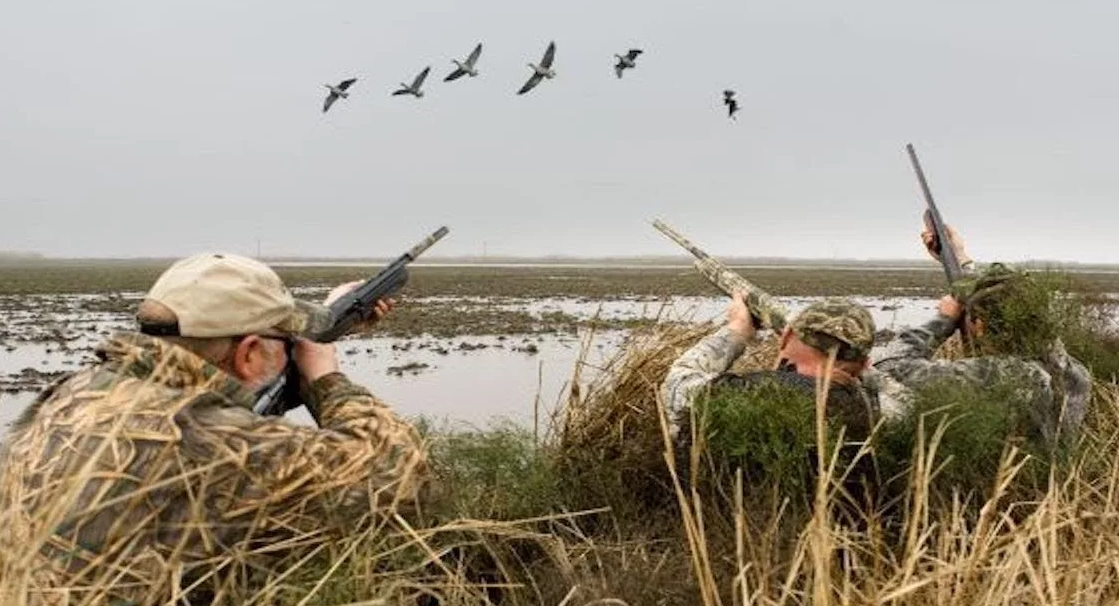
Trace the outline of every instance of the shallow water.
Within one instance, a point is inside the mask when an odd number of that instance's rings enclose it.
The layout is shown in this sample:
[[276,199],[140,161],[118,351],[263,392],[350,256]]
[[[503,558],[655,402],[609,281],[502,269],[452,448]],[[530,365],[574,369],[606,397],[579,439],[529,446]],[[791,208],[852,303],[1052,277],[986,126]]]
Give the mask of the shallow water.
[[[348,339],[337,344],[342,370],[405,416],[424,416],[456,422],[483,425],[493,417],[503,417],[531,427],[537,411],[542,426],[560,399],[575,367],[586,330],[577,335],[491,336],[464,336],[447,339],[419,338],[403,339],[379,338]],[[59,312],[50,314],[69,339],[64,348],[57,343],[27,342],[17,337],[35,328],[32,313],[0,312],[13,337],[0,350],[0,376],[12,375],[30,367],[44,372],[74,370],[93,358],[91,348],[112,330],[130,327],[131,317],[122,313],[78,313],[75,306],[82,296],[55,296],[42,299]],[[722,319],[727,303],[724,297],[679,297],[659,301],[639,299],[592,301],[581,299],[502,300],[438,298],[463,307],[484,306],[539,315],[558,311],[584,318],[630,319],[653,318],[702,322]],[[925,320],[932,312],[936,300],[910,297],[862,297],[856,299],[869,307],[879,329],[895,329]],[[34,390],[17,393],[0,393],[0,427],[6,427],[35,396]],[[586,361],[593,365],[606,360],[614,351],[626,332],[610,331],[596,334]],[[818,298],[814,297],[780,298],[794,314]],[[429,365],[414,373],[390,374],[388,369],[413,363]],[[304,410],[288,413],[298,422],[311,422]],[[537,353],[514,350],[532,344]],[[594,375],[586,370],[583,379],[588,380]],[[300,294],[318,292],[311,288]]]

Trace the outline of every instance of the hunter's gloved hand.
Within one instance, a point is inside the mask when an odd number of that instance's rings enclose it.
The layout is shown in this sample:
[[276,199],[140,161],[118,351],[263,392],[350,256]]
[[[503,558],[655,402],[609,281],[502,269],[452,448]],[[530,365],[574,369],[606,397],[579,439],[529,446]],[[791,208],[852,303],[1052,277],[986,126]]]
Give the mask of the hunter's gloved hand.
[[[373,309],[373,313],[368,320],[358,323],[350,330],[350,334],[357,334],[369,331],[376,323],[387,315],[395,305],[395,300],[391,298],[383,300],[378,300]],[[354,281],[337,286],[329,293],[324,301],[325,306],[329,304],[351,291],[363,283],[362,281]]]
[[[969,257],[965,249],[964,241],[957,231],[949,225],[945,225],[948,232],[948,238],[959,262],[963,266],[970,264],[974,261]],[[926,250],[933,259],[940,263],[940,257],[939,250],[942,243],[937,242],[936,234],[926,222],[925,229],[921,232],[921,238]]]
[[748,341],[753,339],[756,333],[755,322],[746,302],[744,294],[740,292],[736,292],[733,297],[727,312],[728,323],[727,325],[730,330],[738,334],[744,339]]

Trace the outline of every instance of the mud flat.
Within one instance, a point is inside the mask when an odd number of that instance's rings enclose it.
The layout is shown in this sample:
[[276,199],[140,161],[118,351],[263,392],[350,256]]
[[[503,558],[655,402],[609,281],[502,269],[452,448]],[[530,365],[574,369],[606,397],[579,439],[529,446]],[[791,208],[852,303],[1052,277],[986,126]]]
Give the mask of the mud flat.
[[[593,379],[595,366],[614,352],[631,327],[658,321],[708,322],[721,320],[727,301],[719,295],[654,297],[646,295],[617,294],[610,298],[447,295],[406,298],[373,336],[347,338],[337,343],[343,369],[404,414],[480,425],[497,416],[527,425],[543,420],[560,400],[584,347],[583,381]],[[106,294],[65,294],[9,295],[0,298],[0,425],[7,425],[33,398],[35,393],[55,378],[93,360],[95,346],[113,332],[131,327],[131,312],[142,295],[141,291]],[[880,329],[888,330],[923,319],[933,309],[934,299],[917,296],[856,296],[871,309]],[[794,313],[818,297],[799,296],[781,298]],[[315,300],[325,295],[324,287],[296,287],[296,295]],[[310,422],[303,411],[292,411],[293,419]]]
[[[558,402],[589,335],[587,363],[592,366],[613,352],[631,328],[657,321],[707,322],[721,320],[727,300],[687,265],[662,267],[484,266],[416,267],[395,311],[372,335],[338,342],[343,368],[403,413],[480,424],[498,416],[528,424]],[[93,360],[94,347],[115,330],[130,329],[136,304],[166,263],[59,262],[0,267],[0,424],[8,423],[48,382]],[[739,271],[786,303],[793,313],[821,296],[851,296],[869,306],[883,334],[927,318],[944,288],[943,276],[934,266],[929,269],[887,268],[750,267]],[[282,266],[277,268],[299,297],[318,300],[335,284],[368,276],[375,266]],[[1119,292],[1119,273],[1076,273],[1076,287],[1094,291]],[[594,368],[586,368],[581,376],[589,380]]]

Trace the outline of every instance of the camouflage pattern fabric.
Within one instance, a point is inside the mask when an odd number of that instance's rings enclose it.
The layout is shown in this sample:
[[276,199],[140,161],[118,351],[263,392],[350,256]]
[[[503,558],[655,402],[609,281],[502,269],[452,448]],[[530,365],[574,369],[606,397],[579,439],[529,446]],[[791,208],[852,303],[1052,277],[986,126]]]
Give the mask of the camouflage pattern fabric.
[[956,324],[952,319],[937,313],[936,317],[920,326],[904,330],[891,342],[877,349],[872,356],[875,368],[908,387],[944,380],[955,380],[978,386],[1015,381],[1031,403],[1031,419],[1046,440],[1053,441],[1059,431],[1063,434],[1075,433],[1083,422],[1091,392],[1091,375],[1084,365],[1068,354],[1060,341],[1053,343],[1041,360],[1027,360],[1012,356],[998,355],[973,357],[956,360],[933,360],[933,353],[955,332]]
[[[745,349],[746,341],[738,334],[724,326],[712,334],[702,339],[682,355],[672,364],[662,385],[662,393],[673,439],[677,438],[681,430],[680,419],[687,417],[694,400],[717,379],[721,378]],[[870,410],[870,416],[877,416],[880,405],[876,394],[857,380],[853,387],[861,396],[862,402],[859,410]],[[832,391],[836,394],[850,390],[846,388]],[[867,416],[860,412],[854,416]]]
[[101,363],[59,382],[41,396],[11,429],[0,455],[0,554],[6,554],[2,575],[25,575],[25,592],[20,602],[28,605],[76,603],[161,604],[171,600],[181,586],[196,580],[214,596],[224,592],[228,600],[240,580],[285,554],[348,535],[390,510],[406,510],[420,497],[429,473],[420,435],[379,400],[340,373],[327,374],[309,386],[310,398],[321,416],[321,428],[297,426],[281,418],[257,416],[250,411],[254,395],[227,374],[188,351],[156,338],[119,332],[97,350]]
[[864,307],[847,299],[837,298],[829,298],[811,304],[796,317],[791,326],[793,333],[806,344],[825,352],[838,345],[837,359],[851,361],[868,357],[873,347],[875,335],[875,326],[872,316]]

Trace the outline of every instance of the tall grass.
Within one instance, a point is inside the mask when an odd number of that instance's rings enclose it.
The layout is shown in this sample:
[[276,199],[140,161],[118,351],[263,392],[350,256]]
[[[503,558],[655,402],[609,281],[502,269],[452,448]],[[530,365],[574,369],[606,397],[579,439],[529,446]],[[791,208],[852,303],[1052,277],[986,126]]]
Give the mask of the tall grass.
[[[590,387],[578,383],[547,437],[504,423],[482,431],[425,427],[435,470],[433,498],[415,513],[387,509],[320,534],[305,534],[277,543],[265,537],[234,546],[208,564],[207,586],[217,588],[217,603],[299,605],[387,604],[712,605],[982,604],[1011,605],[1102,604],[1119,598],[1119,386],[1098,380],[1085,432],[1058,457],[1021,437],[1014,409],[996,385],[988,393],[930,390],[904,421],[876,425],[869,439],[844,450],[848,437],[827,422],[823,396],[807,404],[792,434],[799,445],[780,442],[778,426],[754,426],[750,435],[697,434],[690,450],[682,454],[671,441],[658,388],[670,361],[709,328],[670,323],[640,332]],[[0,538],[0,604],[104,604],[129,568],[153,564],[141,557],[91,569],[78,588],[72,575],[50,573],[36,554],[69,516],[66,499],[96,472],[90,456],[69,470],[70,480],[53,509],[42,512],[32,534]],[[879,489],[868,503],[852,492],[863,461],[873,461]],[[170,558],[154,569],[170,592],[181,585],[182,559]],[[754,463],[719,467],[711,456],[729,451]],[[23,528],[17,511],[0,512],[0,529]],[[111,448],[110,438],[89,443],[91,450]],[[758,350],[753,360],[760,366],[773,350]],[[174,604],[170,593],[144,603]],[[102,505],[131,495],[104,496]],[[726,418],[727,432],[741,418]],[[778,411],[758,410],[754,420]]]

